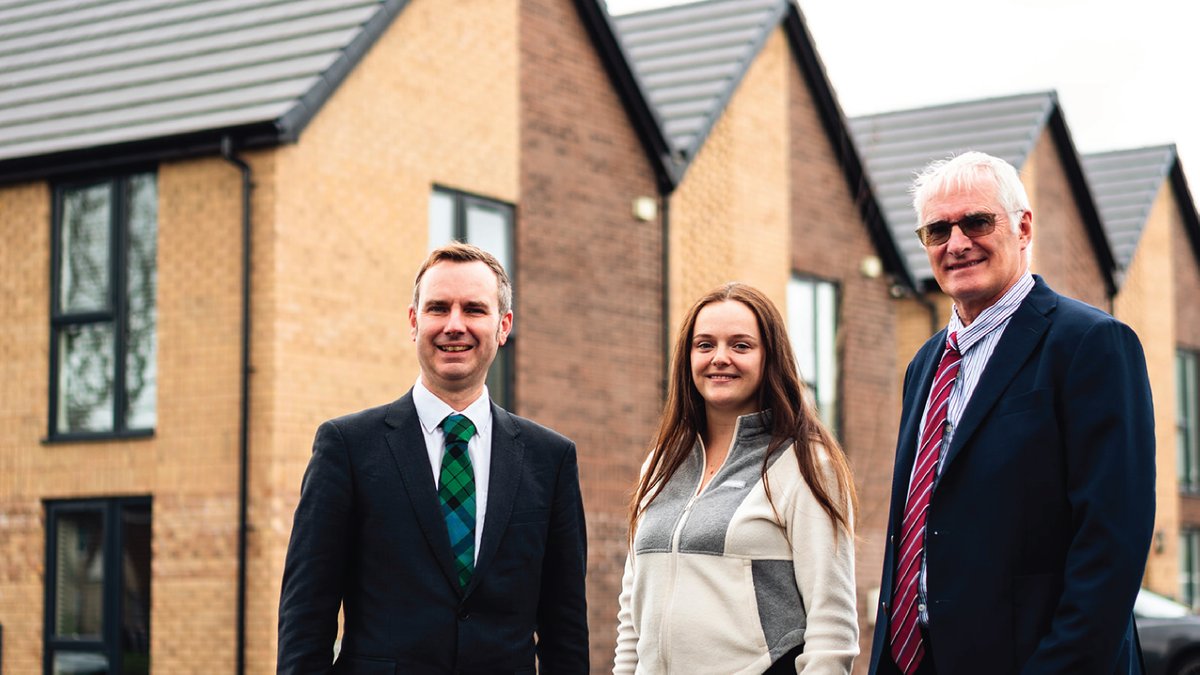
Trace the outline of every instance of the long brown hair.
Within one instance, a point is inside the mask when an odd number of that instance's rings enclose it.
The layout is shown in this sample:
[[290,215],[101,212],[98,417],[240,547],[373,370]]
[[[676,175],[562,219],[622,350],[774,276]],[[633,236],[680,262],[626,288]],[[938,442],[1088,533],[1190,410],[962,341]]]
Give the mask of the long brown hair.
[[[691,452],[707,423],[705,403],[692,380],[690,364],[691,342],[699,311],[711,303],[732,300],[742,303],[755,314],[764,351],[763,375],[758,393],[758,410],[770,410],[771,440],[764,458],[762,477],[769,501],[771,489],[767,483],[768,460],[790,442],[802,475],[818,502],[836,525],[841,525],[852,532],[852,515],[857,509],[857,499],[847,461],[840,446],[820,420],[806,397],[782,316],[771,301],[760,291],[743,283],[731,282],[712,290],[694,304],[683,321],[674,350],[667,399],[649,459],[632,497],[630,508],[629,535],[631,545],[637,523],[647,506],[657,497]],[[820,445],[825,448],[836,479],[836,486],[827,485],[818,467],[817,449]]]

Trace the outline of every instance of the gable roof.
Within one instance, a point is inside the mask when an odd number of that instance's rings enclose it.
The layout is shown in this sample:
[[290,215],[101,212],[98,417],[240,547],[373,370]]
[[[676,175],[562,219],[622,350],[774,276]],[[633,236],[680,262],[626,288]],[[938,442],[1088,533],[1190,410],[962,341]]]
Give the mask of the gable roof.
[[1132,261],[1155,199],[1164,184],[1169,181],[1174,189],[1181,216],[1196,258],[1200,263],[1200,220],[1183,172],[1176,147],[1172,144],[1088,154],[1082,158],[1106,230],[1121,269],[1127,269]]
[[898,283],[912,288],[913,280],[879,208],[837,99],[798,7],[793,0],[706,0],[614,17],[611,22],[631,74],[630,81],[650,110],[648,117],[658,124],[665,152],[661,154],[672,183],[664,193],[678,185],[712,131],[750,67],[775,28],[783,27],[846,181],[886,269]]
[[229,136],[242,148],[294,141],[320,107],[404,7],[408,0],[45,0],[36,2],[0,0],[0,180],[27,179],[101,165],[215,151],[222,137]]
[[1115,293],[1115,262],[1055,92],[1049,91],[882,113],[852,118],[848,123],[867,166],[867,171],[895,238],[913,275],[920,284],[933,284],[933,275],[923,248],[912,232],[918,227],[908,191],[915,175],[931,161],[970,150],[977,150],[1002,158],[1020,170],[1029,158],[1044,129],[1049,129],[1106,283],[1109,295]]
[[786,3],[779,0],[712,0],[617,16],[613,21],[627,56],[648,99],[655,108],[676,164],[687,165],[696,156],[744,75],[786,10]]

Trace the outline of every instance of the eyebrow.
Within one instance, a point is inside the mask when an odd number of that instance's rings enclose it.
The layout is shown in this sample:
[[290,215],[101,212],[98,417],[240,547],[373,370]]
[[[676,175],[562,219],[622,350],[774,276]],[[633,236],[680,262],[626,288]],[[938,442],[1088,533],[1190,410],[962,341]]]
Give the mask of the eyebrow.
[[[741,339],[755,340],[759,339],[750,334],[741,333],[729,336],[732,339]],[[713,334],[703,333],[693,335],[693,339],[706,338],[713,338]]]
[[990,216],[995,217],[996,214],[985,211],[968,212],[955,220],[945,218],[925,223],[930,226],[956,223],[969,218],[986,217]]

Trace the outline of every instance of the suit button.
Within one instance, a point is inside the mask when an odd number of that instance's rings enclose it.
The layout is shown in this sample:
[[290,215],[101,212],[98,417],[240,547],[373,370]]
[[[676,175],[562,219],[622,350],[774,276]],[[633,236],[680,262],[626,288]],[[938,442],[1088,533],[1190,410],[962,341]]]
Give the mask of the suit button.
[[458,617],[461,621],[465,621],[470,618],[470,614],[468,610],[463,610],[459,613]]

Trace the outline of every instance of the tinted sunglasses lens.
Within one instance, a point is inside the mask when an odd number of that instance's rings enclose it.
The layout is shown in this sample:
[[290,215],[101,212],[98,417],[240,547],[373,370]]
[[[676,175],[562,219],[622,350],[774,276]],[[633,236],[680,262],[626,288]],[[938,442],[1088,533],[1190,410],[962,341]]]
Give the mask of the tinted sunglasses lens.
[[922,243],[927,246],[938,245],[948,240],[953,224],[944,222],[939,222],[924,226],[918,230]]
[[990,233],[995,228],[995,220],[994,216],[984,214],[967,216],[959,222],[959,226],[968,237],[976,237],[983,236]]

